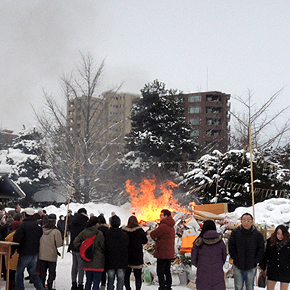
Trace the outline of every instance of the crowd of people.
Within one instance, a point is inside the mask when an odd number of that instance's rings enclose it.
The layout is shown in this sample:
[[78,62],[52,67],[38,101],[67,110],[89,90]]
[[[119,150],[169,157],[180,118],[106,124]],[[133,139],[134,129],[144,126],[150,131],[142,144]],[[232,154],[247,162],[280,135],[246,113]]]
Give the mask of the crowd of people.
[[[126,225],[122,227],[120,218],[113,212],[108,225],[103,214],[96,216],[92,215],[89,217],[85,208],[80,208],[74,215],[68,210],[67,221],[64,216],[60,216],[58,220],[55,214],[48,214],[41,210],[37,212],[32,208],[27,208],[23,210],[18,206],[14,210],[6,213],[3,207],[0,214],[1,221],[0,232],[2,240],[18,243],[12,246],[12,253],[10,258],[9,285],[10,290],[24,290],[24,279],[29,279],[37,290],[53,290],[53,283],[56,277],[57,258],[59,254],[58,249],[66,241],[68,245],[68,250],[72,255],[71,279],[72,283],[71,290],[96,290],[103,289],[113,290],[115,281],[117,290],[121,290],[125,286],[126,290],[131,290],[130,279],[132,271],[135,278],[135,290],[140,290],[142,283],[143,251],[143,245],[148,242],[147,234],[151,236],[156,242],[157,271],[160,282],[160,290],[171,289],[170,260],[175,257],[174,248],[175,233],[174,228],[174,221],[171,216],[171,212],[167,210],[162,210],[160,216],[160,226],[151,232],[146,233],[138,222],[135,215],[130,216]],[[83,260],[80,253],[80,246],[87,239],[94,236],[92,256],[90,260]],[[29,277],[24,277],[25,268],[28,273]],[[5,275],[5,262],[2,268]],[[86,281],[84,286],[84,275]]]
[[[163,209],[160,214],[160,223],[156,229],[145,232],[139,223],[135,215],[130,216],[126,225],[122,227],[120,218],[113,212],[108,224],[103,214],[89,217],[85,208],[80,208],[74,215],[68,210],[67,219],[63,216],[57,217],[53,213],[48,215],[42,210],[37,212],[32,208],[27,208],[23,210],[18,205],[14,210],[7,213],[0,206],[0,236],[1,240],[18,243],[12,246],[12,253],[10,258],[9,285],[10,290],[24,290],[24,279],[28,278],[37,290],[53,290],[53,283],[56,277],[57,258],[59,254],[58,249],[66,242],[72,255],[71,280],[71,290],[95,290],[114,289],[115,279],[117,290],[131,290],[130,278],[132,271],[135,278],[135,290],[141,290],[142,281],[143,253],[143,245],[147,243],[149,235],[155,242],[155,247],[154,255],[157,260],[156,270],[159,284],[159,290],[171,290],[172,282],[171,269],[171,262],[175,257],[175,222],[169,210]],[[197,267],[196,290],[226,290],[223,267],[229,252],[233,265],[235,290],[253,290],[258,269],[262,277],[267,277],[267,289],[274,290],[276,283],[280,281],[280,290],[287,290],[290,280],[290,238],[288,227],[279,225],[265,243],[263,235],[255,226],[253,222],[253,216],[249,213],[244,213],[241,217],[241,224],[231,231],[227,247],[221,234],[217,232],[216,225],[212,220],[204,221],[200,234],[194,242],[191,253],[192,264]],[[87,260],[83,259],[80,252],[80,247],[84,241],[94,236],[91,258]],[[29,277],[24,277],[24,269],[29,273]],[[5,279],[5,262],[2,266]]]

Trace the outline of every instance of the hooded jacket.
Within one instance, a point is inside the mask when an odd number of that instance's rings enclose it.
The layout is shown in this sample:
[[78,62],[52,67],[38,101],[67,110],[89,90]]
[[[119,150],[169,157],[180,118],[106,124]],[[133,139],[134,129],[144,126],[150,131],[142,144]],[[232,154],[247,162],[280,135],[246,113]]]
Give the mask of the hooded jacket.
[[13,242],[21,243],[19,244],[21,245],[17,246],[17,250],[19,254],[28,255],[35,255],[39,253],[39,249],[40,239],[42,235],[43,231],[42,228],[34,218],[33,216],[27,216],[23,221],[18,227],[13,237]]
[[203,237],[198,237],[194,243],[192,248],[191,255],[192,264],[197,267],[197,273],[196,284],[197,290],[210,290],[214,289],[219,290],[226,290],[224,278],[223,264],[226,262],[227,253],[226,246],[222,240],[222,236],[218,234],[215,230],[207,230],[203,235]]
[[155,247],[154,256],[158,259],[171,259],[175,258],[175,251],[174,247],[175,243],[175,232],[174,228],[175,222],[171,216],[168,216],[162,220],[161,221],[159,227],[154,230],[150,233],[151,238],[156,241],[155,242]]
[[259,232],[254,225],[248,230],[244,228],[240,225],[232,231],[229,241],[229,253],[232,259],[235,266],[239,269],[245,271],[255,268],[262,260],[264,252],[264,239],[262,233]]
[[123,227],[123,230],[127,233],[129,238],[128,257],[128,264],[131,266],[138,266],[143,264],[144,263],[143,258],[143,244],[146,244],[148,241],[146,234],[143,229],[141,225],[138,226],[133,228],[129,228],[126,226]]
[[91,236],[96,235],[94,242],[93,257],[90,262],[84,261],[83,260],[83,264],[84,270],[89,271],[103,271],[105,262],[104,259],[104,243],[105,245],[104,237],[103,233],[99,230],[98,230],[97,226],[92,226],[88,228],[86,228],[75,238],[74,243],[74,247],[78,249],[82,243],[84,241],[88,238],[93,237]]
[[57,248],[61,246],[62,246],[62,238],[61,233],[56,227],[51,229],[49,228],[43,228],[43,234],[40,240],[39,256],[39,260],[49,261],[52,262],[56,262],[57,260]]
[[128,252],[129,238],[125,231],[124,231],[120,228],[113,228],[111,227],[105,234],[105,253],[106,269],[127,269],[128,265]]
[[70,225],[68,225],[68,230],[70,231],[71,235],[71,240],[68,249],[68,251],[79,252],[79,249],[74,247],[74,243],[73,245],[74,240],[79,234],[80,232],[84,230],[87,224],[88,220],[88,216],[82,213],[76,213],[73,217]]

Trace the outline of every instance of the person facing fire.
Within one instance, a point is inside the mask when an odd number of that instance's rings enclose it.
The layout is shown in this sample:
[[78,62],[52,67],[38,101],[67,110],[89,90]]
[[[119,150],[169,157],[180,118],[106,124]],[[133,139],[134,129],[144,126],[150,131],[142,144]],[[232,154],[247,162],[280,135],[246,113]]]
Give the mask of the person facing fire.
[[171,216],[171,212],[167,209],[162,209],[160,216],[160,223],[159,227],[154,230],[150,233],[151,238],[155,241],[155,248],[154,255],[157,259],[157,274],[159,282],[159,290],[170,290],[172,283],[172,278],[170,270],[171,260],[175,258],[175,252],[174,248],[175,238],[175,232],[174,228],[175,222]]
[[130,283],[130,277],[132,270],[134,274],[136,290],[141,290],[142,280],[141,275],[144,261],[143,260],[143,244],[146,244],[148,241],[147,236],[141,225],[140,226],[136,217],[137,216],[131,215],[128,220],[127,226],[123,226],[122,229],[127,233],[129,238],[128,257],[128,266],[126,270],[125,277],[125,286],[126,290],[131,290]]

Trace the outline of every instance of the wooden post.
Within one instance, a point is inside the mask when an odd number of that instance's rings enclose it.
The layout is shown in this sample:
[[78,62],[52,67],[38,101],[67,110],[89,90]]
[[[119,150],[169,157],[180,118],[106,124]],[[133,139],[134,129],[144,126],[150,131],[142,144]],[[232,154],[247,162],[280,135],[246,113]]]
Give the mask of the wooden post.
[[251,184],[252,200],[253,216],[253,221],[255,225],[255,214],[254,203],[255,205],[254,198],[254,186],[253,181],[254,183],[253,176],[253,159],[252,154],[253,156],[252,144],[251,127],[251,122],[249,125],[249,140],[250,156],[251,172]]
[[67,211],[65,223],[64,237],[63,241],[63,245],[62,258],[64,258],[64,251],[65,247],[64,243],[67,231],[68,212],[71,199],[72,193],[73,182],[74,172],[76,163],[76,159],[77,145],[75,148],[74,160],[72,173],[71,180],[69,196],[68,200]]
[[[0,273],[2,273],[2,257],[5,256],[6,256],[6,290],[9,290],[9,275],[10,265],[11,247],[13,245],[19,245],[19,243],[13,242],[0,241]],[[1,287],[1,278],[0,280],[0,289]]]

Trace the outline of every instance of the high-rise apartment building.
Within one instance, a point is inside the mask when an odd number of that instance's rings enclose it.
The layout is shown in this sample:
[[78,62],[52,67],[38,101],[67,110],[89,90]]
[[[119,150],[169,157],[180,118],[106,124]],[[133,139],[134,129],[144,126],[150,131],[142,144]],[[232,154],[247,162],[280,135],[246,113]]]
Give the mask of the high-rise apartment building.
[[[123,147],[125,135],[131,131],[131,109],[134,103],[138,102],[140,96],[126,93],[118,93],[118,94],[107,92],[96,98],[91,98],[89,109],[86,105],[87,101],[85,97],[73,99],[68,103],[67,112],[67,125],[72,132],[84,137],[86,128],[85,124],[89,118],[93,118],[90,123],[90,128],[91,132],[97,132],[99,142],[109,142],[111,151],[120,151]],[[229,112],[230,106],[230,94],[226,94],[218,91],[211,91],[209,92],[189,93],[183,94],[185,107],[185,114],[186,120],[191,126],[192,130],[191,135],[199,146],[200,150],[200,154],[217,149],[224,153],[228,149],[229,143],[229,124],[230,116]]]
[[131,122],[130,120],[132,104],[133,99],[139,96],[126,93],[121,93],[107,92],[98,97],[94,97],[89,99],[85,96],[70,100],[67,105],[67,126],[72,134],[79,136],[77,137],[85,138],[88,130],[91,134],[95,133],[97,136],[98,142],[103,143],[109,143],[112,150],[117,150],[117,147],[123,146],[125,135],[131,131]]
[[208,92],[204,92],[183,94],[185,102],[185,115],[187,122],[191,125],[192,129],[191,135],[196,141],[202,151],[212,151],[213,149],[217,149],[224,153],[228,149],[229,143],[229,124],[230,116],[229,112],[230,106],[229,99],[230,101],[230,94],[226,94],[218,91],[212,91]]

